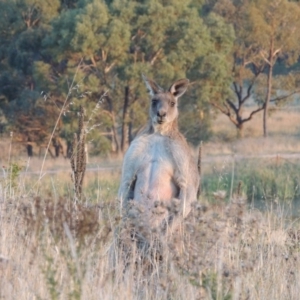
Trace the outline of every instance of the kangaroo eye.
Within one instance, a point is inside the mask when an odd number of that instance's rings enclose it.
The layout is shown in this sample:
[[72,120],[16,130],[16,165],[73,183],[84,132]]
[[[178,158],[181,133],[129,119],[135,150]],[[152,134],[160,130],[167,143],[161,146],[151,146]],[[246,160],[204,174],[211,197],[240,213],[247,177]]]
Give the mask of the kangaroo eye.
[[156,105],[158,101],[155,99],[153,99],[152,102],[153,105]]
[[172,108],[175,104],[175,102],[171,102],[171,103]]

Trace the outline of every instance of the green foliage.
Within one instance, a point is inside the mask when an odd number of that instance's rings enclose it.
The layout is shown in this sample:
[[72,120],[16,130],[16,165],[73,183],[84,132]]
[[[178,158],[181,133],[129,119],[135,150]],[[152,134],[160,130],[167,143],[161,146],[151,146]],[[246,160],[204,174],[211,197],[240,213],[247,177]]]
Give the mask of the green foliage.
[[218,275],[217,273],[209,272],[209,273],[204,275],[203,282],[203,287],[208,291],[208,295],[209,293],[211,299],[216,300],[220,299],[225,300],[231,300],[232,298],[232,294],[225,291],[222,291],[222,286],[218,287],[218,284],[221,285],[221,282],[218,282]]
[[[31,237],[35,241],[32,245],[32,260],[35,261],[35,256],[40,255],[42,259],[38,262],[39,268],[44,276],[43,284],[45,283],[49,299],[60,299],[62,294],[68,295],[67,299],[81,299],[83,296],[83,283],[89,263],[96,263],[94,255],[103,249],[103,244],[111,230],[109,222],[104,221],[100,223],[99,216],[100,209],[96,208],[89,208],[78,203],[76,204],[69,199],[65,198],[48,198],[34,197],[29,204],[22,207],[22,213],[24,224],[24,231],[27,237]],[[95,242],[95,236],[100,229],[103,233],[103,229],[107,232]],[[63,266],[64,278],[63,282],[60,281],[62,268]],[[51,249],[56,249],[54,253]]]
[[[92,198],[96,199],[97,197],[94,197],[96,196],[102,201],[106,203],[112,203],[113,199],[115,199],[115,195],[117,195],[119,187],[119,175],[116,175],[116,173],[112,172],[111,175],[101,179],[96,178],[90,183],[89,190],[91,197]],[[92,196],[92,194],[96,192],[97,190],[98,195],[97,195]],[[100,191],[99,189],[100,186]]]
[[12,162],[8,167],[7,172],[8,170],[7,176],[9,180],[10,184],[10,186],[14,188],[18,186],[18,181],[17,181],[21,171],[23,170],[23,166],[16,162]]
[[[49,3],[39,0],[39,1],[24,0],[18,1],[8,1],[4,0],[0,4],[3,8],[4,13],[0,23],[0,30],[1,40],[5,41],[0,46],[0,63],[2,67],[0,75],[0,98],[5,100],[0,102],[0,107],[10,124],[10,129],[16,131],[20,136],[24,135],[28,137],[28,133],[43,125],[33,119],[37,112],[38,120],[40,115],[36,109],[36,102],[39,97],[40,92],[36,87],[33,74],[35,62],[47,60],[43,55],[42,41],[44,37],[48,32],[50,20],[58,14],[59,2],[58,0],[53,1]],[[46,134],[38,134],[39,138],[34,133],[32,139],[39,142]],[[24,118],[26,119],[25,125]]]
[[109,154],[111,150],[111,146],[108,140],[108,139],[103,136],[98,136],[100,135],[95,134],[96,137],[89,142],[92,144],[92,148],[90,152],[91,155],[105,155]]
[[[81,57],[81,65],[76,79],[80,85],[81,92],[89,91],[90,93],[85,105],[89,112],[90,103],[95,103],[101,92],[109,90],[112,101],[101,106],[105,111],[102,115],[103,120],[99,129],[103,132],[113,131],[115,136],[103,135],[101,140],[107,139],[106,146],[114,140],[117,144],[116,128],[130,121],[122,117],[125,86],[130,88],[130,96],[128,107],[131,118],[131,126],[134,132],[144,124],[147,117],[147,95],[141,80],[141,72],[153,77],[163,86],[168,87],[173,80],[187,76],[192,81],[199,82],[205,64],[219,73],[218,68],[226,61],[220,52],[208,62],[202,62],[204,57],[215,52],[214,39],[219,39],[221,33],[211,38],[207,26],[199,15],[199,4],[194,1],[129,1],[125,4],[119,1],[94,1],[90,0],[54,2],[48,9],[43,2],[33,3],[25,0],[18,5],[9,7],[13,12],[29,9],[25,19],[20,19],[19,31],[13,45],[17,52],[8,51],[9,66],[18,70],[17,74],[24,74],[34,85],[34,89],[45,94],[54,96],[61,102],[69,92],[66,83],[66,76],[70,82]],[[213,88],[202,89],[205,85],[201,84],[202,93],[197,93],[198,85],[191,86],[190,100],[183,103],[181,118],[185,119],[196,103],[198,112],[206,108],[205,99],[209,98]],[[29,102],[28,98],[21,96],[21,92],[14,88],[2,90],[6,100],[19,102],[19,98],[26,106]],[[67,139],[73,128],[71,118],[63,118],[62,135]],[[205,131],[208,126],[209,114],[205,114],[205,120],[199,119],[195,123]],[[219,86],[227,85],[216,82],[224,79],[223,75],[218,77],[212,75],[210,80]],[[207,130],[201,137],[193,134],[188,138],[196,142],[209,134]],[[53,114],[52,106],[46,103],[43,114]],[[3,76],[2,82],[12,82],[17,86],[21,86],[12,78]],[[99,140],[95,135],[92,140]],[[33,97],[33,105],[37,97]],[[53,100],[58,107],[57,100]],[[221,28],[218,23],[215,27]],[[76,109],[76,104],[71,111]]]
[[[266,162],[250,160],[251,161],[240,162],[236,162],[234,173],[234,187],[240,180],[242,183],[242,188],[247,197],[248,201],[255,200],[261,200],[265,201],[277,199],[285,201],[292,201],[300,198],[299,186],[300,182],[299,170],[299,166],[288,161],[272,161]],[[229,196],[230,194],[232,175],[232,167],[230,163],[222,165],[221,167],[215,167],[210,174],[205,174],[202,179],[203,191],[211,200],[212,198],[212,194],[219,190],[225,190]]]
[[11,162],[7,165],[9,166],[2,166],[2,170],[4,173],[4,178],[0,180],[5,184],[3,185],[11,189],[14,189],[19,186],[19,182],[18,181],[20,174],[24,167],[20,164],[17,162]]
[[[299,56],[300,49],[297,43],[299,32],[294,29],[299,27],[299,20],[300,8],[298,4],[292,3],[287,0],[273,1],[241,1],[214,0],[209,2],[206,6],[210,14],[213,12],[222,17],[221,21],[226,21],[234,30],[235,36],[233,46],[228,48],[224,47],[224,53],[227,52],[228,68],[223,70],[232,82],[226,86],[232,89],[231,93],[222,91],[217,97],[209,99],[214,108],[226,115],[238,130],[238,136],[243,136],[243,123],[251,121],[254,114],[269,108],[265,103],[273,102],[277,104],[280,102],[283,103],[292,98],[288,96],[299,92],[297,84],[294,84],[292,77],[298,78],[297,72],[289,73],[287,80],[289,83],[283,93],[278,98],[278,80],[274,77],[273,66],[276,66],[279,58],[281,65],[287,66],[295,64]],[[247,102],[253,107],[251,112],[247,115],[243,113],[243,109]],[[265,80],[267,72],[271,80]],[[286,75],[286,70],[280,73],[280,75]],[[253,106],[253,99],[256,103],[257,107]]]
[[[124,92],[126,85],[130,90],[129,109],[131,118],[130,122],[135,131],[145,123],[147,112],[144,107],[148,105],[146,92],[141,79],[141,72],[153,77],[162,85],[166,87],[176,78],[188,76],[192,80],[197,79],[199,66],[197,60],[210,52],[212,46],[207,28],[199,16],[196,8],[188,3],[183,3],[179,1],[150,1],[145,3],[130,1],[124,6],[123,2],[115,1],[108,3],[93,1],[79,1],[77,9],[65,10],[53,23],[53,31],[44,40],[45,45],[58,61],[68,61],[64,72],[72,71],[73,66],[78,62],[78,57],[83,57],[82,66],[79,71],[79,78],[82,78],[82,84],[84,88],[92,92],[90,98],[93,102],[99,93],[99,87],[110,90],[109,95],[112,99],[108,107],[104,100],[102,108],[106,111],[101,114],[109,118],[108,123],[104,120],[100,129],[105,131],[109,128],[117,128],[118,124],[123,124],[130,121],[124,119],[119,112],[123,110]],[[185,118],[184,112],[189,110],[198,96],[190,92],[191,100],[184,105],[181,117]],[[201,108],[201,99],[197,100],[198,104]],[[59,76],[58,82],[65,79]],[[202,137],[193,138],[199,141]],[[108,134],[108,141],[112,141]]]
[[[282,0],[271,5],[268,1],[257,1],[193,0],[186,1],[174,0],[123,1],[117,0],[57,0],[53,1],[31,0],[10,1],[4,0],[0,2],[2,16],[0,23],[0,109],[12,129],[20,134],[24,140],[29,137],[34,141],[41,142],[46,139],[58,117],[63,102],[68,98],[67,109],[59,123],[57,134],[70,141],[74,127],[74,119],[71,115],[77,113],[79,105],[83,105],[89,115],[103,94],[108,91],[107,98],[101,101],[99,115],[93,116],[95,124],[101,124],[90,134],[96,149],[102,144],[100,152],[121,151],[120,141],[126,132],[125,127],[131,128],[131,136],[146,122],[148,111],[148,97],[141,79],[141,72],[152,78],[166,89],[176,78],[187,77],[191,82],[188,93],[180,102],[180,125],[190,141],[196,144],[210,136],[211,115],[209,111],[211,103],[231,112],[229,117],[236,122],[242,116],[232,117],[232,106],[228,108],[228,98],[234,106],[239,95],[232,91],[233,82],[242,90],[241,95],[251,86],[250,90],[256,97],[258,105],[262,105],[265,83],[263,70],[256,76],[257,68],[265,63],[260,50],[266,51],[272,23],[277,28],[276,35],[276,47],[280,47],[281,64],[293,66],[298,58],[297,39],[293,30],[297,21],[298,4]],[[288,77],[280,71],[281,78],[274,80],[273,97],[280,84],[284,83],[287,96],[297,85],[299,80],[291,72]],[[68,90],[76,72],[75,89]],[[272,19],[267,15],[270,8],[274,13]],[[21,126],[25,119],[26,128]],[[293,34],[285,34],[282,30]]]
[[[251,34],[248,38],[248,42],[254,45],[260,49],[260,54],[261,64],[276,66],[277,60],[280,60],[280,65],[290,66],[296,64],[299,57],[300,48],[297,42],[296,42],[300,37],[298,30],[296,30],[300,25],[299,17],[300,11],[299,5],[286,0],[282,0],[272,3],[268,1],[252,1],[252,4],[248,6],[249,12],[249,19]],[[272,98],[278,98],[276,94],[279,88],[285,90],[286,94],[297,89],[298,85],[295,81],[299,81],[297,72],[289,72],[289,74],[284,73],[279,77],[284,77],[285,81],[283,85],[276,84],[277,78],[275,77],[274,84],[271,88]],[[272,53],[270,58],[268,53]]]
[[59,289],[59,282],[55,279],[57,271],[55,266],[53,258],[50,257],[45,254],[45,266],[42,267],[42,272],[45,278],[45,279],[49,294],[51,300],[55,300],[59,299],[59,294],[60,296]]
[[[187,138],[187,140],[195,146],[199,146],[199,141],[208,141],[212,133],[210,128],[211,122],[210,118],[208,117],[209,111],[207,107],[203,109],[199,108],[195,105],[195,110],[191,105],[189,110],[185,110],[183,115],[179,119],[179,125],[181,130]],[[192,122],[191,124],[191,120],[195,120]]]

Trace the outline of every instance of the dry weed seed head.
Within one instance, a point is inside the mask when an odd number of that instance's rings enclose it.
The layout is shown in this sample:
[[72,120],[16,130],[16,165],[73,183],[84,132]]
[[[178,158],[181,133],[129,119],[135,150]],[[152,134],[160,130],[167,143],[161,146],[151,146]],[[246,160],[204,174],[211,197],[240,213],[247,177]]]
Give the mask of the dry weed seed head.
[[[157,299],[182,299],[177,297],[180,285],[186,289],[193,289],[193,299],[250,299],[248,284],[254,278],[263,280],[268,275],[266,268],[274,266],[282,271],[286,284],[294,287],[299,275],[297,269],[299,258],[299,233],[296,229],[284,231],[282,228],[271,225],[265,214],[257,211],[252,211],[247,208],[247,203],[235,197],[228,205],[223,201],[213,205],[202,205],[198,202],[193,203],[192,212],[183,222],[177,232],[168,237],[159,230],[149,232],[142,221],[143,211],[133,204],[130,209],[134,209],[132,217],[127,220],[122,220],[117,232],[113,238],[111,223],[105,221],[106,209],[113,209],[117,211],[117,207],[109,208],[104,205],[86,207],[69,199],[63,198],[56,199],[50,196],[46,198],[36,197],[20,206],[22,224],[18,223],[18,227],[26,228],[25,242],[30,240],[30,234],[38,235],[38,241],[35,252],[32,256],[36,257],[41,254],[41,249],[44,241],[55,237],[55,246],[61,249],[65,250],[68,245],[64,225],[66,223],[77,245],[85,245],[79,249],[84,249],[96,258],[95,266],[100,269],[89,269],[90,276],[100,276],[102,266],[108,261],[107,249],[116,239],[115,250],[117,254],[117,262],[113,268],[108,268],[113,279],[103,279],[103,286],[111,288],[110,283],[114,282],[113,288],[119,289],[121,282],[129,282],[135,299],[146,299],[144,293],[158,291],[164,295]],[[161,202],[157,202],[154,208],[176,210],[176,202],[165,208]],[[104,249],[98,257],[97,252],[91,254],[91,247],[95,242],[98,246],[97,251]],[[56,248],[52,247],[47,250],[57,255]],[[219,298],[215,297],[215,290],[219,288]],[[90,279],[83,284],[90,286]],[[235,288],[241,280],[240,289]],[[282,239],[277,239],[282,230]],[[234,294],[239,289],[240,297]],[[27,242],[28,249],[33,246]],[[269,274],[273,278],[277,273]],[[34,258],[31,263],[36,264]],[[16,222],[11,222],[14,227]]]
[[223,274],[222,280],[224,285],[228,287],[232,284],[240,272],[251,272],[256,261],[250,260],[250,257],[256,256],[252,254],[251,242],[256,239],[263,233],[256,228],[265,224],[260,215],[250,217],[247,208],[246,202],[238,201],[227,205],[223,202],[210,207],[202,206],[195,201],[192,212],[184,222],[183,234],[173,235],[169,241],[169,245],[174,261],[179,269],[185,274],[191,274],[190,280],[198,283],[202,281],[201,276],[210,276],[208,270],[214,269],[218,262],[222,261],[224,253],[228,253],[239,250],[239,255],[244,258],[246,262],[239,266],[232,264],[222,262]]
[[40,232],[42,232],[45,226],[49,228],[54,237],[61,239],[65,238],[64,224],[66,224],[74,236],[79,240],[83,240],[88,236],[94,235],[98,232],[100,224],[99,221],[99,206],[86,207],[78,203],[74,203],[65,198],[61,197],[58,199],[49,198],[43,199],[40,197],[35,197],[32,204],[24,204],[20,206],[20,211],[25,223],[28,233],[33,233],[38,236]]
[[202,171],[201,167],[202,157],[202,141],[201,141],[199,146],[198,155],[198,160],[197,167],[199,175],[199,184],[197,194],[197,198],[199,198],[201,193],[201,175]]
[[74,187],[75,195],[76,199],[79,200],[82,198],[82,187],[85,173],[86,169],[86,153],[85,149],[86,139],[86,130],[84,122],[84,117],[85,113],[84,108],[80,105],[80,110],[78,122],[78,133],[74,135],[72,146],[72,152],[70,161],[72,170],[72,179]]

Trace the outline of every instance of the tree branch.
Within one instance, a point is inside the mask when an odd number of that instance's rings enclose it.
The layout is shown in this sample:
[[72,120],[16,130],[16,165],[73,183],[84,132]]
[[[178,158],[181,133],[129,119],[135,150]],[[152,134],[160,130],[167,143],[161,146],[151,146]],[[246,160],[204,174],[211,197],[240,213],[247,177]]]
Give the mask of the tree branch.
[[224,105],[226,107],[226,111],[223,107],[216,103],[211,101],[210,104],[216,108],[224,114],[228,116],[231,122],[236,126],[238,126],[238,122],[234,119],[230,112],[230,108],[226,104],[225,102]]
[[113,121],[114,118],[113,114],[110,112],[106,110],[101,110],[101,115],[102,113],[108,115]]
[[93,66],[96,68],[97,66],[94,56],[95,55],[91,55],[90,58]]
[[241,103],[242,104],[244,104],[245,101],[248,100],[251,94],[251,90],[253,86],[253,83],[249,84],[249,85],[247,89],[247,94],[242,98]]
[[104,52],[106,51],[102,49],[101,51],[102,57],[102,61],[105,62],[107,58],[107,52]]
[[254,81],[258,76],[259,75],[264,72],[264,70],[266,66],[265,64],[260,64],[259,66],[255,63],[253,62],[252,64],[254,68],[254,72],[255,76],[253,81],[254,83]]
[[240,90],[239,90],[236,82],[233,82],[234,88],[234,90],[238,98],[239,103],[240,103],[242,99],[241,98],[241,88],[240,86]]
[[275,102],[287,99],[289,97],[295,94],[300,93],[300,89],[298,90],[296,90],[287,95],[281,96],[270,100],[270,102]]
[[113,136],[113,133],[109,132],[98,132],[96,133],[102,136]]
[[253,87],[254,83],[256,79],[259,75],[261,73],[256,73],[254,77],[255,78],[252,78],[251,82],[248,87],[247,90],[247,91],[246,95],[242,98],[241,103],[242,104],[244,104],[246,100],[248,100],[251,95],[251,91]]
[[257,109],[251,112],[248,118],[242,119],[242,123],[244,123],[252,119],[253,116],[257,113],[264,109],[265,105],[265,104],[261,107],[260,107]]
[[255,75],[251,80],[251,82],[248,87],[247,89],[247,93],[242,99],[241,104],[244,104],[245,101],[248,100],[251,95],[251,91],[255,82],[257,78],[263,71],[265,67],[266,66],[260,66],[260,68],[258,68],[254,63],[254,66],[256,70],[254,73]]
[[107,73],[113,68],[116,63],[114,62],[112,63],[108,66],[105,67],[104,72]]
[[151,60],[150,63],[150,65],[153,65],[162,51],[164,49],[160,48],[155,54]]
[[235,113],[237,113],[238,109],[230,99],[226,99],[226,102]]
[[33,21],[32,22],[32,26],[34,26],[40,21],[40,17],[39,17]]
[[273,56],[273,57],[277,55],[281,50],[282,47],[278,48],[278,49],[274,51]]
[[228,116],[230,116],[230,111],[227,107],[227,111],[221,106],[220,105],[216,103],[211,101],[210,104],[219,110],[224,114]]
[[263,52],[265,51],[261,50],[259,53],[260,55],[263,59],[268,65],[271,65],[271,62],[266,58],[264,53]]

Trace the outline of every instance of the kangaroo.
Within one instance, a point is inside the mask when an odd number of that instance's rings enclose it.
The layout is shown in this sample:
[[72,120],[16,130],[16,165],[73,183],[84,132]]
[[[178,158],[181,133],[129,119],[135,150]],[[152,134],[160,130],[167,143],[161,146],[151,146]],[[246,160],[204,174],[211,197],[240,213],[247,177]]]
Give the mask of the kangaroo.
[[192,155],[191,150],[184,136],[179,132],[178,125],[178,100],[186,91],[189,83],[189,79],[181,79],[172,84],[170,88],[165,91],[157,84],[153,81],[143,76],[143,78],[150,95],[151,101],[149,116],[149,121],[144,130],[142,130],[132,142],[125,155],[123,164],[121,180],[118,196],[121,202],[122,209],[127,209],[127,216],[132,217],[132,212],[129,208],[131,202],[135,205],[144,223],[151,228],[159,226],[163,222],[168,225],[173,222],[173,216],[166,209],[159,213],[159,206],[170,207],[175,201],[181,213],[183,217],[187,216],[191,209],[191,202],[196,200],[199,182],[199,176],[197,168],[197,164]]

